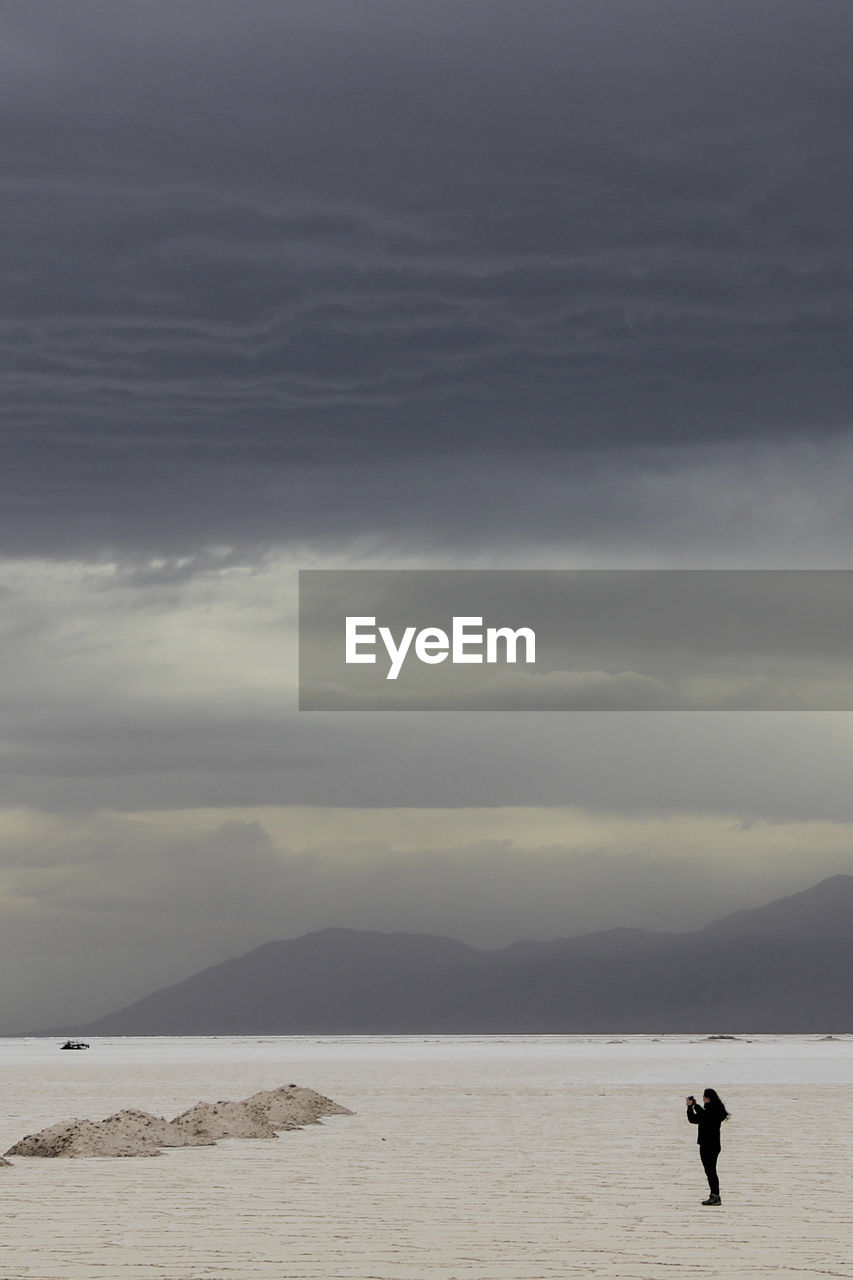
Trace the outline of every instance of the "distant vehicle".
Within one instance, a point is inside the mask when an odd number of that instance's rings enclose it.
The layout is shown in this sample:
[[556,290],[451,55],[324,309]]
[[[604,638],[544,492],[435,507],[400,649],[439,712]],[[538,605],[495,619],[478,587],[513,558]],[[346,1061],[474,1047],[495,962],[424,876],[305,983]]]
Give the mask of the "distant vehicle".
[[59,1047],[63,1050],[84,1050],[90,1047],[88,1043],[76,1040],[68,1040]]

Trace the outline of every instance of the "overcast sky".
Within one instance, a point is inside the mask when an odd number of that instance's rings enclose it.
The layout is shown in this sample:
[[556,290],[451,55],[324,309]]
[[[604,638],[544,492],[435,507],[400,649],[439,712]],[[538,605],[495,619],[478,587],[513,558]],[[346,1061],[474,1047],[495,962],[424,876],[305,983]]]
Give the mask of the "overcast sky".
[[0,473],[0,1032],[93,1016],[253,945],[332,924],[445,933],[487,946],[620,924],[687,928],[853,868],[853,719],[849,714],[300,714],[296,709],[296,571],[301,567],[853,567],[853,261],[853,171],[848,163],[853,12],[848,0],[399,0],[147,0],[35,0],[0,6],[2,469]]

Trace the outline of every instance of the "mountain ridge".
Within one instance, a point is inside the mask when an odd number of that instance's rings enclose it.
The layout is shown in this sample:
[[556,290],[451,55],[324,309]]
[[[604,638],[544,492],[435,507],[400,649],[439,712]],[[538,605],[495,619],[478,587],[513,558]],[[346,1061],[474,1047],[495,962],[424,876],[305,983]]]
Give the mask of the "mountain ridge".
[[486,950],[441,935],[357,930],[333,926],[291,939],[269,941],[244,954],[218,963],[89,1023],[30,1034],[196,1035],[217,1034],[591,1033],[710,1030],[721,1032],[843,1032],[853,1030],[853,875],[838,875],[762,906],[733,912],[696,931],[666,934],[624,926],[551,941],[525,940]]

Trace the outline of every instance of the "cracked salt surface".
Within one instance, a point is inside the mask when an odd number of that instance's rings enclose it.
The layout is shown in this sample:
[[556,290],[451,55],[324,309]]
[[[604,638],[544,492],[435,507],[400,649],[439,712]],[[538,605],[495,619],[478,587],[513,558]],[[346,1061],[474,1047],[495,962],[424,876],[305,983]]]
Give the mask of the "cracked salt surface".
[[[0,1240],[0,1277],[9,1280],[219,1280],[565,1280],[569,1277],[659,1280],[663,1277],[853,1276],[849,1141],[844,1118],[853,1074],[853,1037],[706,1039],[714,1029],[691,1036],[614,1037],[329,1037],[94,1040],[87,1055],[58,1055],[55,1041],[0,1041],[0,1149],[66,1114],[95,1118],[131,1105],[159,1115],[175,1115],[204,1098],[240,1098],[298,1079],[356,1111],[274,1139],[233,1139],[210,1146],[164,1151],[158,1160],[14,1160],[1,1171],[5,1227]],[[706,1186],[682,1097],[715,1086],[734,1114],[723,1130],[721,1209],[701,1208]]]

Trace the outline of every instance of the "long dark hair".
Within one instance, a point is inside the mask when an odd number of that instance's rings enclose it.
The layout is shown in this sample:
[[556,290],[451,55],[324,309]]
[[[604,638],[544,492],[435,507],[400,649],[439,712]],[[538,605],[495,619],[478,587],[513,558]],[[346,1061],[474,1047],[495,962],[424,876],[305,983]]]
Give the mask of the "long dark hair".
[[721,1123],[729,1118],[730,1114],[716,1091],[712,1088],[705,1088],[703,1095],[703,1099],[706,1095],[710,1101],[706,1106],[706,1110],[710,1110],[718,1114]]

